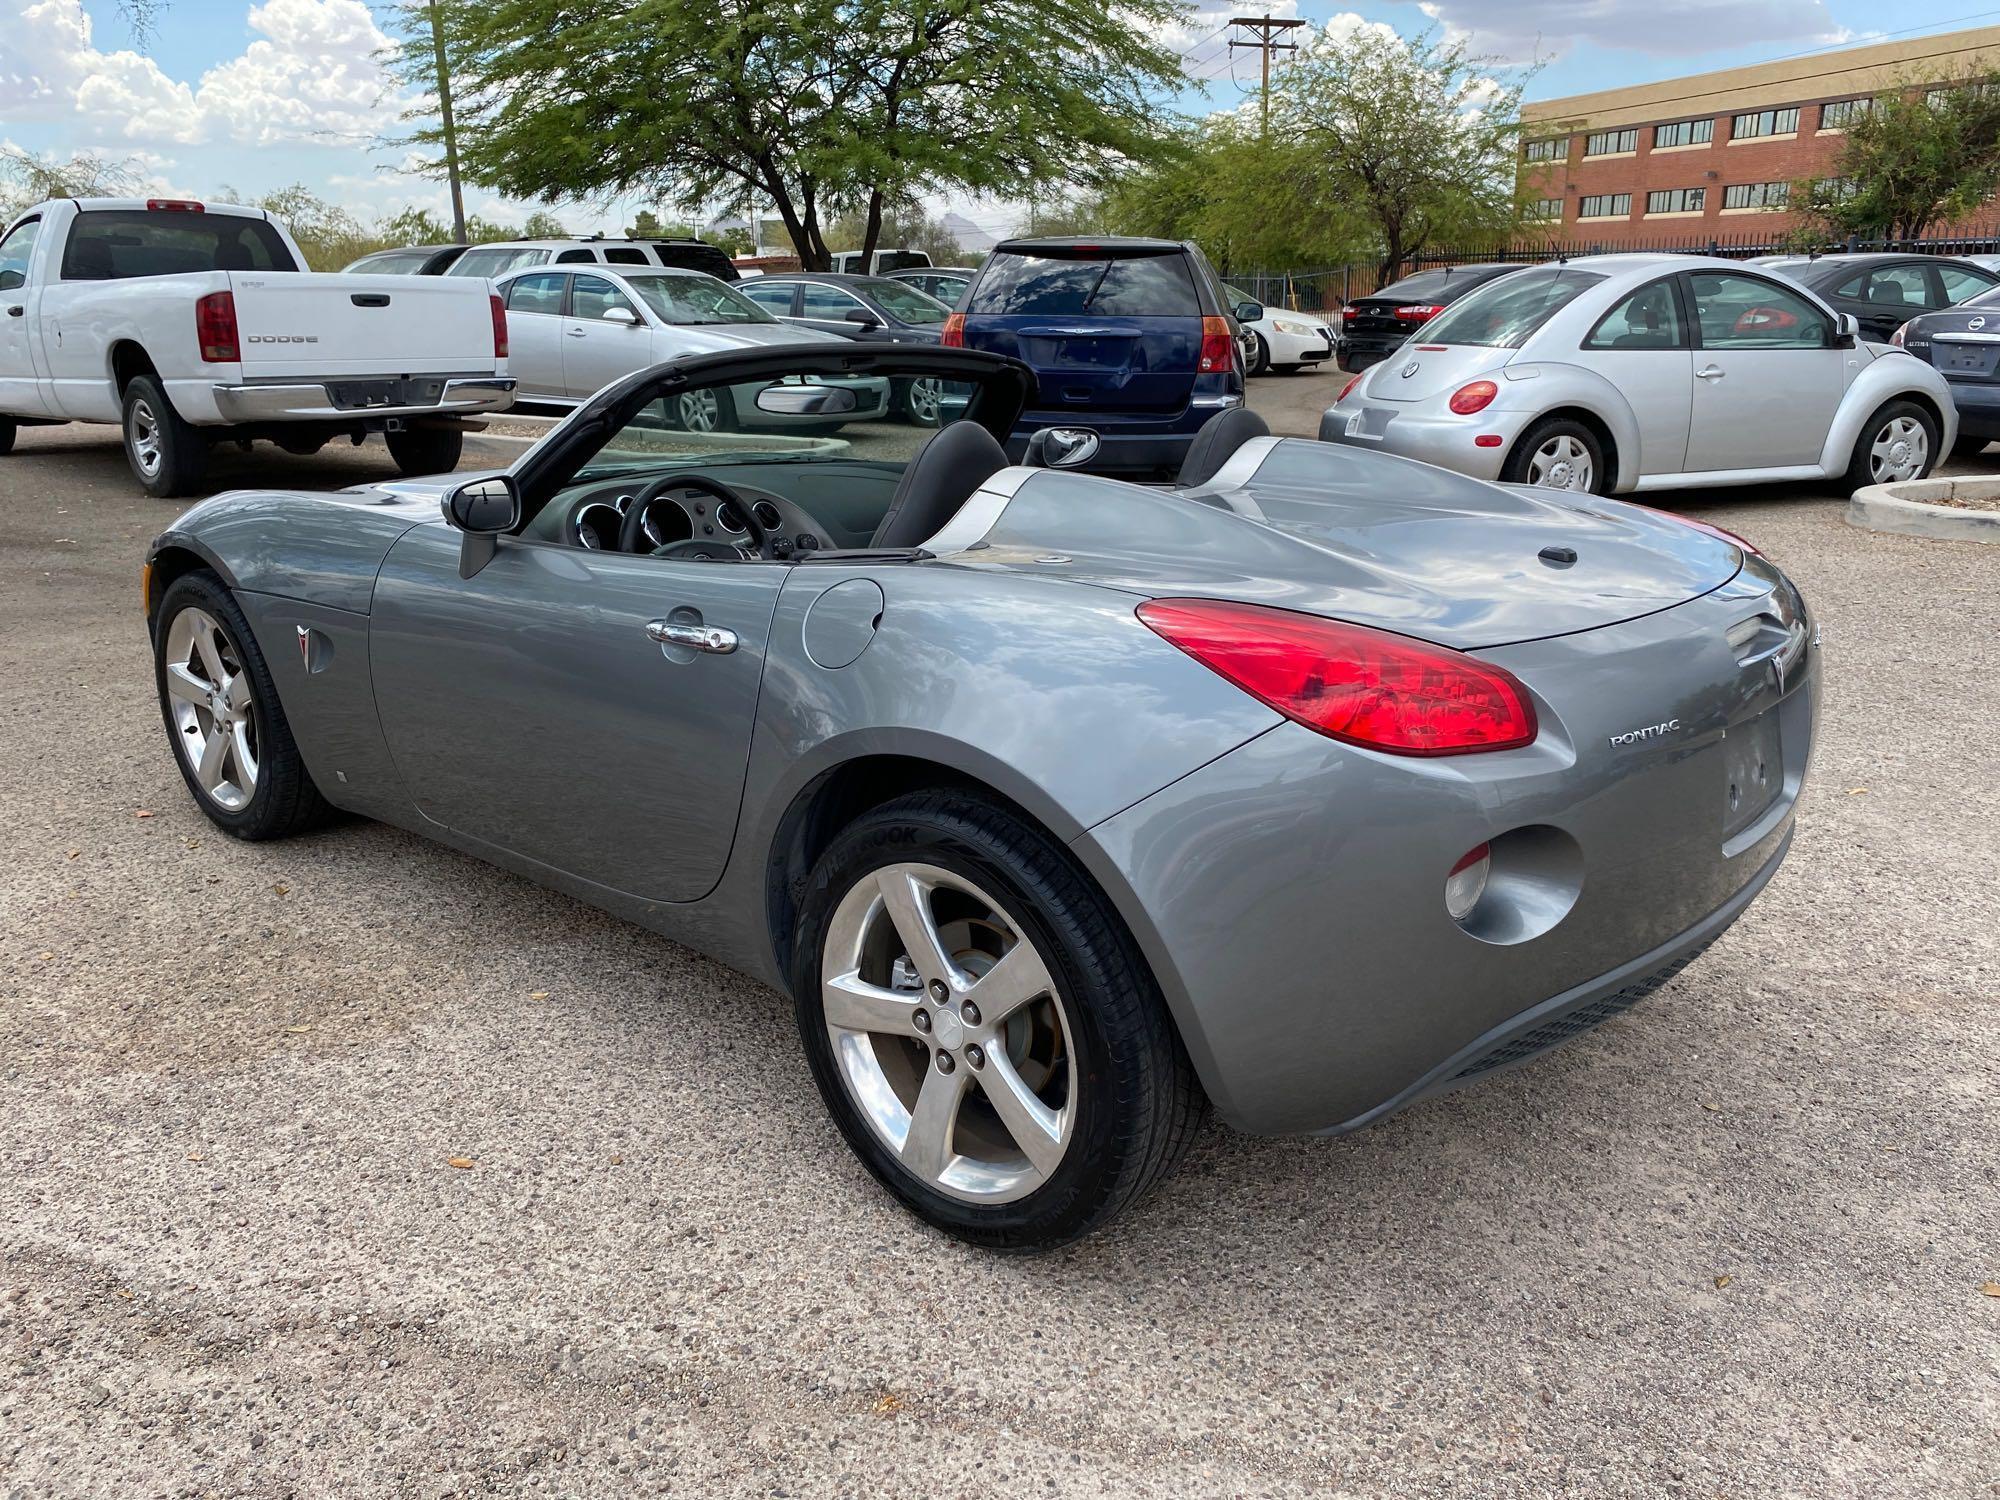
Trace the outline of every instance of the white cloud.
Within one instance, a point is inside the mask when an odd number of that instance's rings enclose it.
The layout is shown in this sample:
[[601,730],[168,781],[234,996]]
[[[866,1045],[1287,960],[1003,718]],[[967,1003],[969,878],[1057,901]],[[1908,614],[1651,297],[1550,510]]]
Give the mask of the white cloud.
[[1839,43],[1849,36],[1833,19],[1824,0],[1678,0],[1666,5],[1657,0],[1423,0],[1419,8],[1454,38],[1467,37],[1476,50],[1516,63],[1557,56],[1579,44],[1673,56],[1694,56],[1717,48],[1779,45],[1803,49]]
[[367,141],[383,128],[391,87],[377,55],[391,44],[361,0],[269,0],[248,10],[248,24],[258,35],[240,55],[207,70],[195,84],[171,78],[152,60],[128,50],[102,53],[93,43],[91,22],[78,0],[42,0],[19,10],[13,25],[0,24],[0,119],[56,123],[99,138],[191,145],[214,141],[261,147],[283,141],[315,141],[348,146]]

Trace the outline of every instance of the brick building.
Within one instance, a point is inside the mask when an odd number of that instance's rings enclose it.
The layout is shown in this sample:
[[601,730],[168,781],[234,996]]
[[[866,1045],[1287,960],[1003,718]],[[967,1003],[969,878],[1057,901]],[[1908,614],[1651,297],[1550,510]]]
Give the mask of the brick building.
[[1704,238],[1781,237],[1798,222],[1786,205],[1794,181],[1833,175],[1844,123],[1878,94],[1901,84],[1966,79],[2000,67],[2000,25],[1885,43],[1524,105],[1521,185],[1553,237],[1612,247]]

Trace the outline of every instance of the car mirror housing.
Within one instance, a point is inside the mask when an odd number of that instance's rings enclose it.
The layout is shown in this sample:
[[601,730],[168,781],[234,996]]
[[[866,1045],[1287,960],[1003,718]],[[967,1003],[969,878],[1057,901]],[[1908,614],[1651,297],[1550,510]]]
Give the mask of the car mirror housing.
[[859,325],[865,328],[876,328],[882,326],[880,320],[866,310],[857,308],[845,314],[845,321]]
[[462,578],[472,578],[497,554],[497,538],[514,530],[520,523],[522,506],[518,485],[511,475],[499,474],[469,480],[446,492],[442,506],[447,521],[462,534],[459,572]]
[[1266,310],[1261,303],[1246,301],[1237,305],[1234,310],[1235,318],[1241,323],[1251,323],[1261,320],[1265,315]]
[[1861,336],[1862,331],[1858,318],[1852,314],[1842,313],[1838,315],[1838,329],[1835,346],[1844,349],[1855,347]]
[[640,319],[632,309],[626,307],[615,306],[605,309],[600,316],[601,321],[635,327],[640,326]]
[[1086,428],[1054,427],[1037,430],[1030,438],[1023,461],[1029,467],[1079,468],[1097,456],[1101,446],[1101,436],[1094,430]]

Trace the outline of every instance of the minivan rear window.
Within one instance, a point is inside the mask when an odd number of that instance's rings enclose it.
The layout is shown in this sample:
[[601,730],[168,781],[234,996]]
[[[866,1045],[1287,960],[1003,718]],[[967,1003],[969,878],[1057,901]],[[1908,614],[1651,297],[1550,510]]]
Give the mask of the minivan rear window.
[[1592,285],[1605,281],[1604,275],[1561,266],[1511,273],[1479,287],[1447,307],[1445,311],[1423,327],[1422,338],[1425,343],[1517,348],[1557,311]]
[[300,269],[278,231],[265,219],[236,215],[165,209],[153,210],[83,211],[75,218],[65,248],[60,273],[63,280],[116,280],[220,270],[293,272]]
[[1079,315],[1200,318],[1201,308],[1186,257],[1179,253],[1133,257],[1043,257],[1021,252],[997,252],[991,257],[964,310],[969,314]]

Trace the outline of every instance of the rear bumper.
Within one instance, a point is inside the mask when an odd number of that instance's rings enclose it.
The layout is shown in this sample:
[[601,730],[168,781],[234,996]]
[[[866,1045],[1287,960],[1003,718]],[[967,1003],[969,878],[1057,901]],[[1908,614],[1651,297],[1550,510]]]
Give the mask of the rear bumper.
[[365,380],[334,380],[307,383],[216,385],[210,387],[217,422],[236,424],[288,421],[362,421],[386,417],[458,415],[504,410],[513,404],[516,382],[511,376],[481,376],[473,377],[437,377],[442,383],[434,400],[371,400],[346,394],[347,390],[377,383]]
[[1992,439],[2000,438],[2000,384],[1990,385],[1949,381],[1950,390],[1959,419],[1959,437],[1970,436]]
[[[1538,416],[1538,411],[1490,408],[1473,416],[1457,416],[1431,402],[1399,404],[1367,401],[1357,394],[1323,413],[1318,433],[1320,440],[1373,449],[1429,463],[1483,480],[1498,480],[1517,439]],[[1481,447],[1474,440],[1481,435],[1499,435],[1500,444]]]
[[[1284,723],[1085,832],[1071,846],[1118,906],[1160,985],[1206,1090],[1224,1120],[1258,1134],[1346,1131],[1543,1051],[1648,995],[1722,932],[1766,885],[1786,854],[1815,735],[1819,694],[1817,650],[1807,646],[1779,682],[1767,664],[1741,665],[1728,635],[1735,622],[1765,609],[1773,589],[1748,568],[1713,594],[1622,625],[1481,653],[1517,672],[1535,696],[1542,729],[1535,743],[1517,750],[1434,760],[1377,755]],[[1491,843],[1497,907],[1460,925],[1443,907],[1443,881],[1465,850]],[[1771,760],[1768,801],[1733,802],[1744,757],[1757,778]],[[1672,718],[1672,733],[1634,741],[1628,731]]]

